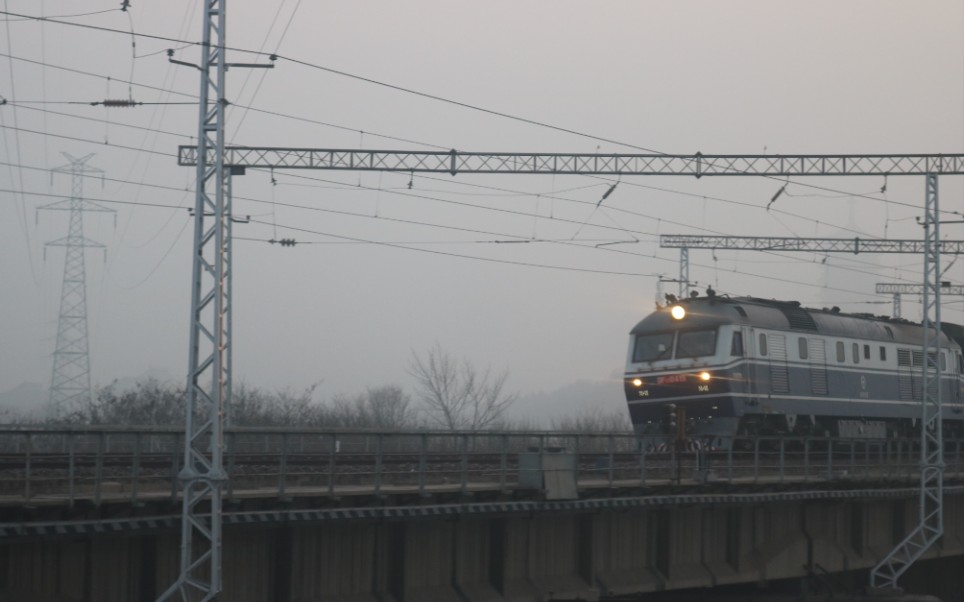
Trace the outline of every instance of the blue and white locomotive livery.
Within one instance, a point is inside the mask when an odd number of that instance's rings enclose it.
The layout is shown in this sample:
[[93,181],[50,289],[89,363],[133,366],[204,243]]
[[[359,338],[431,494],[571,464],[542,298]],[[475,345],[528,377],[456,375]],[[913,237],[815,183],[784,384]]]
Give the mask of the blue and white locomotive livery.
[[[632,328],[624,384],[632,422],[645,446],[675,436],[702,447],[724,449],[757,436],[784,435],[877,439],[918,435],[923,379],[922,326],[908,321],[800,307],[799,303],[759,299],[718,297],[708,290],[708,296],[687,298],[658,309]],[[944,323],[939,338],[944,429],[950,434],[960,434],[964,425],[962,387],[964,328]]]

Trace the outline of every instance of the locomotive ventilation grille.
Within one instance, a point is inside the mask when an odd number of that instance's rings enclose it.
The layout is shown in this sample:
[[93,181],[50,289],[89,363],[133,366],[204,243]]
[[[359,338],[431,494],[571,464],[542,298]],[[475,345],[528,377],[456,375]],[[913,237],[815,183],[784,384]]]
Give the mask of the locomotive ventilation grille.
[[806,330],[817,331],[817,326],[812,317],[807,310],[797,307],[793,307],[781,306],[780,309],[787,319],[791,328],[801,330]]

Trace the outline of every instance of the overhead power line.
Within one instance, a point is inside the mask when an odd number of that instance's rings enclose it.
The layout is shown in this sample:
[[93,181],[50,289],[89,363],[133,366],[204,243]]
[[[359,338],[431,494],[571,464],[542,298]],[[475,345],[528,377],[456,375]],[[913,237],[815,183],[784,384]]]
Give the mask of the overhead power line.
[[[588,133],[502,112],[401,86],[385,82],[275,53],[269,53],[242,48],[225,46],[225,50],[244,53],[286,61],[309,68],[330,73],[428,99],[481,112],[488,114],[593,140],[617,145],[659,155],[671,156],[661,151],[634,144],[593,135]],[[184,47],[195,45],[201,46],[200,42],[165,36],[139,33],[100,26],[62,21],[47,17],[0,11],[1,14],[32,20],[117,34],[141,37],[180,44]],[[843,193],[853,197],[865,198],[880,201],[878,197],[862,194],[849,193],[814,184],[800,182],[794,184],[803,187],[828,192]],[[748,171],[746,175],[759,175],[770,178],[776,176]],[[807,173],[818,173],[818,169]]]

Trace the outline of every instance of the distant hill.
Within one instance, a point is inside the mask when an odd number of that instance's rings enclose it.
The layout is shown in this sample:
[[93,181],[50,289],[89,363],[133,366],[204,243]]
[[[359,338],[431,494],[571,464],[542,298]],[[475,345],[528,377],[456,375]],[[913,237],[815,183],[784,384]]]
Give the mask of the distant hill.
[[533,428],[549,428],[563,420],[583,417],[587,415],[602,416],[617,414],[625,414],[628,428],[628,412],[621,381],[615,379],[604,381],[576,381],[549,392],[537,392],[520,397],[510,410],[508,417],[510,421],[518,421],[531,424]]
[[5,422],[10,420],[29,419],[43,419],[49,417],[50,413],[48,391],[45,387],[37,383],[29,383],[25,382],[12,389],[0,393],[0,421]]

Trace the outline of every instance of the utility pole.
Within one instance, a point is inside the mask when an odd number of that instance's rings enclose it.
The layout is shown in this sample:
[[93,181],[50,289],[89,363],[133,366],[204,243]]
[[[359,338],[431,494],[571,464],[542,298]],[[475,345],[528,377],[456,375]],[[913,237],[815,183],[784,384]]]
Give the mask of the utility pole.
[[[943,451],[939,437],[941,430],[940,368],[928,353],[937,349],[937,337],[929,334],[940,330],[940,288],[938,283],[941,251],[947,248],[937,235],[938,198],[937,179],[939,175],[964,175],[964,154],[816,155],[739,155],[591,154],[368,150],[279,147],[222,147],[200,144],[196,146],[179,146],[178,165],[200,167],[212,159],[234,168],[295,169],[421,173],[457,173],[640,176],[649,175],[702,177],[707,176],[749,176],[779,178],[819,176],[925,176],[925,241],[915,241],[924,256],[925,309],[923,350],[928,366],[924,371],[925,396],[922,401],[921,444],[920,522],[908,539],[898,545],[872,572],[871,583],[874,587],[895,587],[897,578],[943,534],[942,482]],[[224,444],[222,432],[215,444]]]
[[87,165],[93,154],[79,158],[63,153],[71,163],[52,169],[53,173],[71,173],[71,195],[69,199],[48,204],[37,208],[43,210],[69,211],[68,236],[45,243],[44,254],[46,258],[46,247],[61,246],[66,248],[56,344],[53,356],[53,364],[49,398],[52,409],[60,416],[92,399],[90,371],[86,292],[85,248],[106,248],[101,244],[83,236],[83,212],[115,212],[107,208],[83,198],[83,179],[90,174],[103,174],[102,170]]

